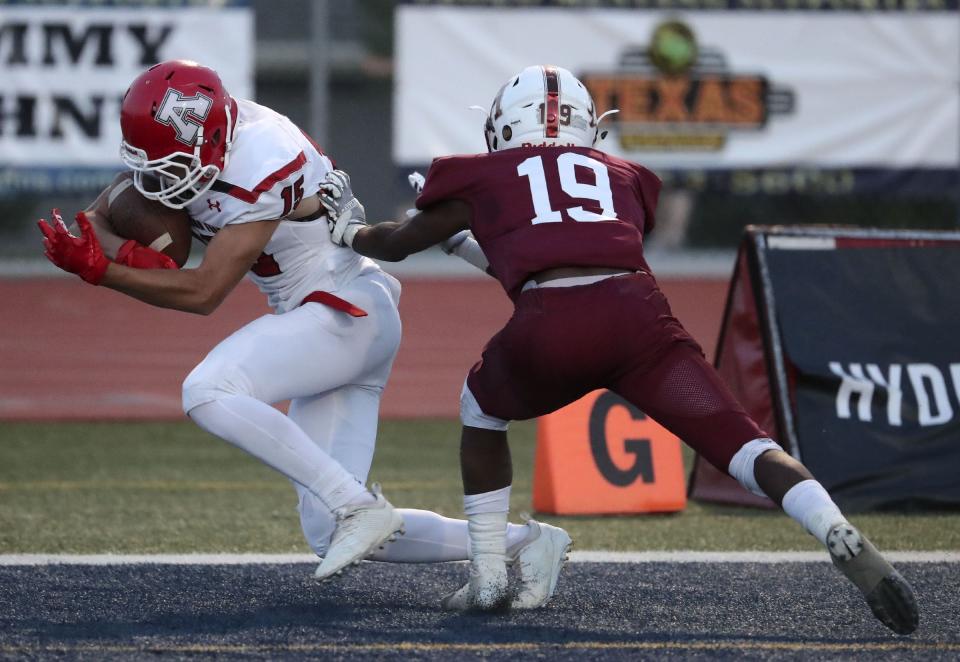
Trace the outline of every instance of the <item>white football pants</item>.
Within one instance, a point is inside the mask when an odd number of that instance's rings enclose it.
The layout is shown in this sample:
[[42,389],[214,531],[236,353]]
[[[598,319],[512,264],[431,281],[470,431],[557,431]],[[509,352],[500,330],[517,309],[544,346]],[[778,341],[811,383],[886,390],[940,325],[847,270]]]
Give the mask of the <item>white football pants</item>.
[[[249,323],[219,343],[183,382],[183,408],[200,427],[249,452],[291,479],[298,493],[301,524],[307,543],[322,557],[336,524],[329,501],[322,498],[324,486],[316,482],[334,482],[340,467],[362,484],[366,482],[374,452],[381,395],[399,346],[401,327],[397,306],[401,287],[393,277],[379,271],[358,278],[336,294],[367,311],[368,317],[355,318],[317,303],[309,303],[281,315],[266,315]],[[466,521],[449,519],[428,511],[401,510],[408,533],[374,557],[378,560],[412,562],[467,560],[468,536]],[[291,403],[288,417],[269,405],[290,398]],[[511,527],[512,538],[521,539],[525,527]]]

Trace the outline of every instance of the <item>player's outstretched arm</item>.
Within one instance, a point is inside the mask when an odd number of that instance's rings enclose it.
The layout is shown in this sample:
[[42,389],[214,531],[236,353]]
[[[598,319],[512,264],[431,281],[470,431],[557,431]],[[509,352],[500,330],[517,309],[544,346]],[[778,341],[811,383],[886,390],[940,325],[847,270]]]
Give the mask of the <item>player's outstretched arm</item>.
[[101,284],[153,305],[204,315],[214,311],[249,270],[259,257],[280,221],[272,220],[226,226],[216,234],[207,247],[201,264],[195,269],[167,270],[154,270],[134,269],[113,263],[109,265]]
[[363,227],[354,236],[352,246],[356,252],[371,257],[387,261],[400,261],[409,255],[423,250],[439,243],[469,228],[472,212],[469,205],[459,200],[452,200],[439,203],[402,222],[383,222],[376,225]]
[[[463,230],[442,241],[439,245],[446,254],[456,256],[482,271],[489,273],[489,262],[470,230]],[[414,171],[408,175],[408,181],[411,187],[418,195],[422,193],[426,180],[422,173]],[[407,218],[411,218],[420,212],[416,209],[410,209],[406,211]]]
[[209,314],[218,306],[256,260],[271,237],[279,221],[262,221],[228,226],[219,232],[211,242],[200,265],[195,269],[136,269],[112,262],[106,258],[89,221],[83,213],[77,215],[79,237],[70,233],[55,209],[52,222],[40,221],[39,226],[42,233],[46,256],[59,267],[95,285],[104,285],[155,306],[175,309],[200,314]]
[[461,231],[469,228],[472,212],[470,206],[459,200],[451,200],[438,203],[404,221],[380,223],[374,226],[367,226],[365,210],[353,194],[349,175],[339,169],[329,173],[320,187],[319,201],[326,209],[331,231],[331,241],[339,245],[351,247],[358,253],[381,260],[394,262],[439,243]]

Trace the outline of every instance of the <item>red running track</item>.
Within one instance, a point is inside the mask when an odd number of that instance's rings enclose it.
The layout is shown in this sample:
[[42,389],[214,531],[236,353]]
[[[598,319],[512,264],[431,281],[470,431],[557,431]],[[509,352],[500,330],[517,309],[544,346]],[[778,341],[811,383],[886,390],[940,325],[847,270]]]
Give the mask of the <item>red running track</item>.
[[[180,385],[187,373],[218,341],[253,318],[268,312],[264,299],[252,284],[244,282],[211,317],[201,317],[147,306],[118,293],[69,278],[0,279],[0,313],[4,322],[0,332],[0,420],[156,420],[181,418]],[[404,326],[403,342],[382,402],[383,417],[457,417],[459,391],[467,370],[475,361],[486,340],[507,321],[512,305],[494,281],[405,278],[400,308]],[[725,279],[661,279],[661,285],[681,321],[711,356],[719,329],[727,283]]]

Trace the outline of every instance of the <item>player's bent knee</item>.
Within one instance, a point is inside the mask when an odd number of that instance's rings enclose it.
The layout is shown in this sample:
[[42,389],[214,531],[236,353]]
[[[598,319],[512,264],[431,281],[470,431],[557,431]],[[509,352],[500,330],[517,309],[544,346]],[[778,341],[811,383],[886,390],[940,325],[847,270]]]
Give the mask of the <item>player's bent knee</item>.
[[182,386],[182,404],[183,410],[187,415],[193,409],[199,406],[231,395],[242,394],[251,394],[249,380],[240,371],[233,367],[218,369],[212,369],[204,362],[200,362],[185,379]]
[[465,426],[491,430],[504,431],[508,430],[509,421],[485,414],[465,381],[463,387],[460,398],[460,416],[462,424]]
[[756,460],[764,453],[771,450],[784,450],[779,444],[768,438],[760,438],[749,441],[745,444],[735,453],[728,466],[728,473],[750,492],[759,496],[766,496],[756,481],[754,469]]

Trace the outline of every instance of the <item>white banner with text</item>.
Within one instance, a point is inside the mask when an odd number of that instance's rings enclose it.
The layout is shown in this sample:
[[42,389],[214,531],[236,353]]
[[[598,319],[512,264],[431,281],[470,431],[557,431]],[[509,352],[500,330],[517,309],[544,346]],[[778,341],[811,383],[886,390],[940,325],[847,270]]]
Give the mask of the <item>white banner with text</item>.
[[84,171],[121,167],[118,154],[120,145],[119,108],[123,94],[136,76],[157,62],[172,59],[191,59],[217,70],[232,96],[248,98],[252,95],[254,44],[252,13],[246,3],[213,3],[207,4],[153,3],[148,7],[73,5],[0,2],[0,188],[34,190],[83,187]]
[[786,168],[855,169],[864,173],[925,170],[955,180],[960,155],[960,18],[954,11],[904,12],[752,11],[668,11],[611,8],[571,9],[552,6],[503,8],[412,3],[401,5],[397,11],[394,158],[398,165],[422,165],[439,155],[485,151],[482,114],[467,108],[474,104],[488,109],[500,86],[526,65],[550,63],[568,68],[590,88],[599,112],[618,107],[620,112],[603,122],[610,131],[601,148],[660,170],[720,170]]

